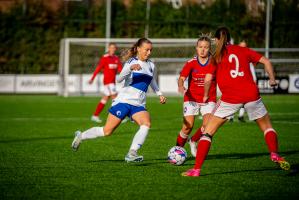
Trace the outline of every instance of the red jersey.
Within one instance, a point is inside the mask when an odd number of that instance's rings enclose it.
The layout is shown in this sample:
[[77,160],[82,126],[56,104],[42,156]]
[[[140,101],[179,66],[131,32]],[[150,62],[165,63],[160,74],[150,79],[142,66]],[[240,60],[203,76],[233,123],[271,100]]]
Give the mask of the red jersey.
[[[188,61],[184,66],[180,74],[180,76],[188,78],[188,89],[185,94],[184,97],[184,102],[188,101],[192,101],[200,103],[203,103],[204,89],[204,80],[207,73],[213,74],[215,71],[215,66],[211,64],[210,59],[204,64],[200,63],[197,57],[194,57],[194,58]],[[216,86],[215,77],[214,75],[209,93],[209,102],[216,102]]]
[[234,104],[243,103],[254,101],[260,98],[259,92],[258,88],[253,79],[250,69],[250,63],[258,63],[262,55],[246,47],[242,47],[235,45],[227,45],[226,49],[227,49],[222,58],[220,63],[216,66],[216,80],[220,90],[221,90],[222,94],[221,100],[225,102]]
[[100,59],[96,68],[91,79],[92,81],[100,71],[103,70],[104,80],[103,78],[104,85],[112,83],[115,83],[116,76],[117,72],[121,72],[122,68],[122,65],[120,59],[115,55],[111,56],[108,54],[104,54]]

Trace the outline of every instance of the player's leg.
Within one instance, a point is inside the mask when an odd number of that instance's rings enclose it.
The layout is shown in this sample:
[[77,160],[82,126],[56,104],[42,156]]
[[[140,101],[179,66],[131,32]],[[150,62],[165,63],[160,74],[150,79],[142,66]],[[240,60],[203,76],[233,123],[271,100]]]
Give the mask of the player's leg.
[[199,114],[199,107],[198,103],[190,101],[187,101],[183,103],[183,124],[182,128],[178,134],[177,139],[177,146],[179,146],[183,147],[185,144],[191,131],[192,131],[194,123],[194,116]]
[[94,127],[87,130],[81,133],[80,131],[76,131],[74,141],[73,139],[72,147],[74,151],[77,151],[82,141],[90,139],[95,139],[93,138],[108,136],[112,134],[114,130],[118,127],[121,122],[126,116],[128,114],[129,110],[126,103],[125,104],[120,103],[113,106],[109,109],[109,113],[104,127]]
[[259,100],[245,104],[245,108],[248,113],[249,120],[255,120],[260,129],[264,134],[265,141],[268,147],[269,153],[270,151],[270,157],[272,161],[278,163],[282,169],[286,170],[290,169],[290,166],[288,162],[278,154],[278,140],[276,131],[273,129],[269,114],[268,113],[261,99],[259,99]]
[[204,105],[200,107],[200,111],[202,116],[203,122],[202,120],[202,125],[191,138],[191,141],[194,142],[198,142],[201,136],[204,131],[204,129],[208,122],[212,114],[211,114],[215,108],[215,104],[216,105],[214,102],[210,102],[206,105]]
[[104,127],[93,127],[81,133],[80,131],[76,131],[74,141],[73,139],[72,147],[74,151],[77,151],[78,150],[80,145],[84,140],[93,139],[100,137],[108,136],[112,134],[113,132],[118,126],[121,122],[121,119],[109,113],[107,118],[106,123]]
[[187,140],[189,135],[191,132],[193,128],[195,116],[194,115],[190,115],[188,116],[184,116],[183,119],[183,123],[182,128],[179,133],[177,137],[176,145],[179,146],[184,147],[185,144]]
[[188,142],[190,146],[191,153],[195,158],[197,150],[197,145],[196,145],[202,135],[211,115],[211,114],[215,108],[215,102],[209,102],[208,104],[200,106],[200,112],[203,117],[202,119],[203,119],[201,127],[197,129],[197,130],[193,136],[188,140]]
[[104,95],[106,96],[103,96],[98,104],[94,113],[92,117],[91,118],[92,121],[99,123],[103,122],[102,121],[99,117],[100,112],[101,113],[104,108],[106,104],[109,99],[109,95]]
[[196,162],[195,163],[194,168],[182,173],[183,176],[199,176],[201,167],[205,160],[210,148],[212,140],[212,138],[218,129],[220,127],[227,121],[227,117],[230,116],[234,115],[235,111],[236,113],[242,105],[240,104],[231,104],[221,101],[219,101],[215,107],[215,111],[208,121],[203,134],[202,135],[198,143],[196,158]]
[[151,125],[150,116],[148,112],[145,109],[138,112],[137,112],[132,115],[132,119],[139,125],[139,128],[137,132],[136,132],[131,144],[129,151],[125,158],[126,161],[129,162],[139,162],[143,161],[143,156],[139,156],[137,153],[137,151],[141,148],[144,143],[149,131]]
[[242,122],[245,122],[244,116],[245,112],[245,108],[243,107],[241,107],[239,111],[238,120]]
[[213,115],[214,116],[211,116],[209,121],[204,132],[201,137],[198,143],[197,151],[196,156],[196,160],[195,164],[193,168],[186,171],[187,172],[182,173],[182,176],[199,176],[200,174],[200,170],[208,154],[211,144],[213,135],[214,135],[219,127],[227,121],[227,119],[220,118]]

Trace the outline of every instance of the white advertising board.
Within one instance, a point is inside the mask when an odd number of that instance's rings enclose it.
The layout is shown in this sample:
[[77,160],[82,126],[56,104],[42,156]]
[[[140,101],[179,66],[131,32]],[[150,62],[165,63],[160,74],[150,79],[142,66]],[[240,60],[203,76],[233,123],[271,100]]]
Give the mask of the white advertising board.
[[16,83],[15,92],[18,93],[57,93],[57,92],[59,88],[59,79],[58,75],[17,75],[16,78]]
[[15,86],[15,75],[1,75],[0,78],[0,93],[14,93],[15,91],[14,92]]
[[289,88],[288,92],[291,93],[299,93],[299,74],[290,74],[289,77]]

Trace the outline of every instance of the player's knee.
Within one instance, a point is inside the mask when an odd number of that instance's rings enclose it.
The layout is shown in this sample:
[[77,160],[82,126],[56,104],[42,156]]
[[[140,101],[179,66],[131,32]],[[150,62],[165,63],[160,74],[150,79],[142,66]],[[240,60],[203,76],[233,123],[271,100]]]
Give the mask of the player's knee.
[[149,128],[151,127],[151,122],[144,122],[139,126],[145,126]]
[[109,129],[105,129],[107,130],[103,129],[105,137],[108,136],[112,135],[113,131],[114,130]]
[[189,123],[186,124],[185,123],[182,129],[183,132],[186,133],[192,131],[193,127],[193,125]]

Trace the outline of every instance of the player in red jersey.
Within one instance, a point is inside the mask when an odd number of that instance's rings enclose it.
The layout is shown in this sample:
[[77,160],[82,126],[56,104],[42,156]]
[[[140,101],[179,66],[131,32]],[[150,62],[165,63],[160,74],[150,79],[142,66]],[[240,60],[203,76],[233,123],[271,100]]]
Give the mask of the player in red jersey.
[[[204,35],[199,38],[197,42],[196,49],[197,56],[187,62],[184,66],[180,74],[178,81],[178,89],[180,93],[184,94],[183,115],[183,125],[177,137],[177,146],[184,146],[193,128],[195,116],[200,112],[203,117],[203,121],[202,126],[188,141],[191,149],[191,153],[195,158],[196,154],[196,143],[200,138],[206,124],[215,106],[216,98],[216,83],[214,79],[209,93],[209,99],[207,103],[203,103],[204,89],[204,80],[207,73],[211,73],[216,69],[211,63],[212,56],[210,55],[211,45],[211,41],[208,35]],[[188,89],[186,90],[184,86],[184,82],[188,77]]]
[[104,87],[104,95],[98,104],[96,109],[92,117],[91,116],[91,120],[97,122],[97,123],[101,123],[99,116],[105,105],[109,99],[110,98],[114,99],[117,95],[116,87],[115,82],[117,72],[118,74],[122,69],[122,65],[120,59],[115,54],[117,47],[115,43],[110,43],[108,46],[108,53],[103,55],[100,59],[91,79],[89,81],[90,84],[92,84],[97,74],[101,71],[103,71],[103,75],[104,77],[103,81]]
[[[278,147],[277,132],[273,129],[268,112],[261,99],[258,88],[253,80],[249,64],[259,62],[264,64],[265,70],[269,76],[269,83],[272,87],[277,85],[272,65],[268,59],[256,52],[248,48],[235,45],[230,45],[230,35],[228,29],[224,27],[217,29],[215,36],[216,38],[216,50],[214,58],[217,65],[216,68],[216,81],[222,93],[221,99],[217,103],[216,107],[205,129],[204,133],[200,139],[197,151],[195,167],[181,174],[184,176],[199,176],[201,167],[209,151],[213,135],[215,134],[219,127],[220,127],[227,121],[227,117],[232,115],[240,109],[243,105],[248,114],[249,120],[254,120],[264,134],[264,137],[270,153],[270,159],[274,162],[279,164],[282,169],[286,170],[290,170],[290,164],[278,154]],[[205,84],[205,91],[204,102],[208,97],[208,92],[209,84],[208,80]]]

